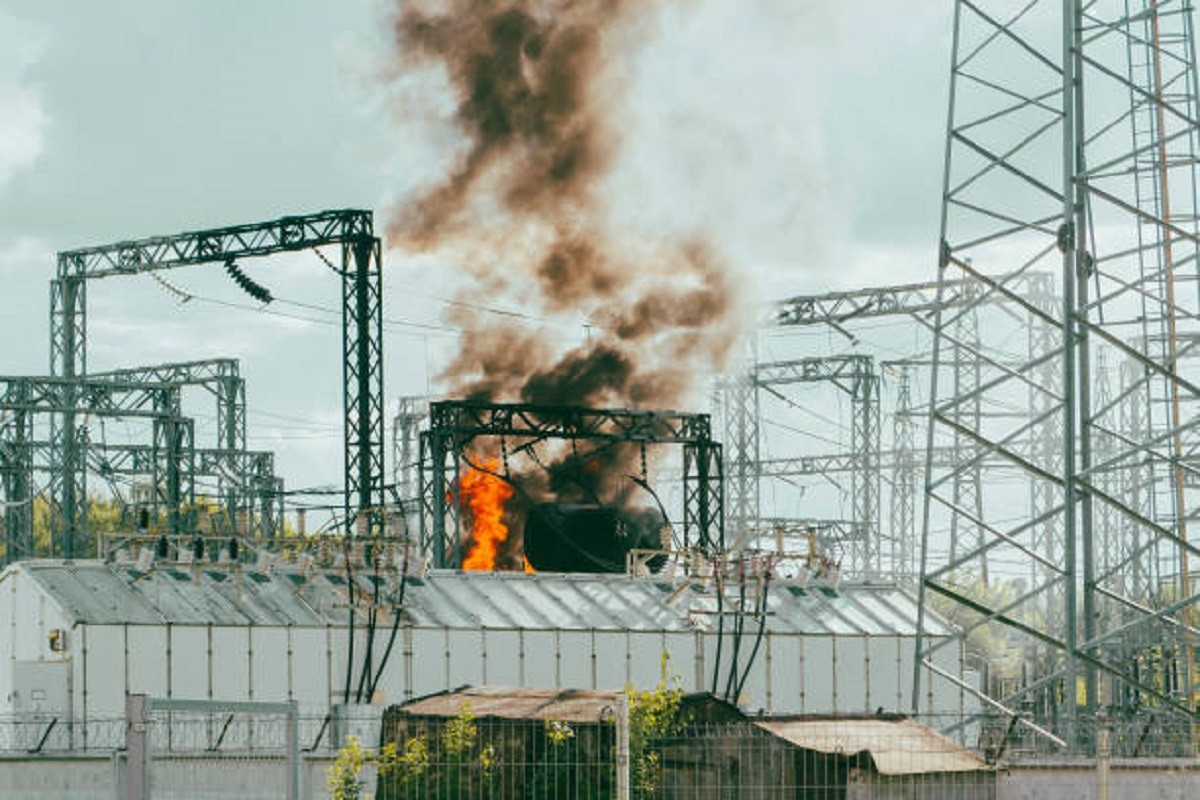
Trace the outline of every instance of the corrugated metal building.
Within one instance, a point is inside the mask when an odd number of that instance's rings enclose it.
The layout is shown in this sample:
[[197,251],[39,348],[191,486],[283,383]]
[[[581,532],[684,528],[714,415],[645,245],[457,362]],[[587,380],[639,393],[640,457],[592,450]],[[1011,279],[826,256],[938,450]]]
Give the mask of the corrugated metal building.
[[[296,699],[306,713],[320,714],[342,699],[347,650],[348,586],[344,573],[161,568],[143,572],[132,566],[89,561],[32,561],[13,564],[0,575],[0,715],[54,711],[78,722],[122,715],[126,692],[177,698],[266,701]],[[659,579],[622,576],[437,572],[408,578],[399,634],[375,701],[391,704],[469,684],[616,690],[628,685],[647,688],[660,681],[664,651],[685,692],[709,690],[718,656],[715,598],[702,587]],[[860,712],[907,707],[917,607],[912,595],[890,586],[808,587],[780,580],[770,583],[765,630],[740,698],[743,709],[773,713]],[[965,698],[942,680],[931,687],[938,710],[958,715]],[[944,671],[960,674],[960,652],[952,645],[938,651]],[[757,623],[746,621],[740,656],[743,668],[757,633]],[[719,658],[726,670],[734,647],[727,624]],[[359,576],[360,598],[371,595],[370,575]],[[935,619],[926,628],[936,638],[948,631]],[[384,640],[392,621],[385,613],[380,624]],[[364,652],[364,641],[356,638],[356,653]]]
[[994,800],[997,793],[996,771],[971,752],[912,719],[883,717],[838,717],[817,719],[755,720],[745,725],[701,726],[689,735],[672,738],[662,744],[663,777],[659,797],[695,800],[719,800],[729,796],[835,798],[883,800],[921,798],[933,800]]

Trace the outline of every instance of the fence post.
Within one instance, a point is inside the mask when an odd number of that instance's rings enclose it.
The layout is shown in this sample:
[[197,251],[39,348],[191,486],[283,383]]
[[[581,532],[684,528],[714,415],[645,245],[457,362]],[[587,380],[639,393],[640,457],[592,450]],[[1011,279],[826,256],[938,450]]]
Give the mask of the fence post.
[[629,698],[626,692],[617,692],[616,723],[617,727],[616,736],[616,753],[617,787],[616,800],[630,800],[631,795],[630,778],[630,757]]
[[1097,777],[1098,787],[1097,796],[1098,800],[1109,800],[1109,772],[1111,748],[1109,727],[1106,720],[1101,718],[1097,733]]
[[298,721],[299,707],[297,701],[293,700],[287,702],[288,708],[286,722],[286,736],[289,778],[287,796],[288,800],[300,800],[300,764],[298,734]]
[[147,717],[147,696],[143,694],[131,694],[126,696],[125,710],[126,722],[125,742],[126,754],[125,794],[126,800],[147,800],[149,792]]

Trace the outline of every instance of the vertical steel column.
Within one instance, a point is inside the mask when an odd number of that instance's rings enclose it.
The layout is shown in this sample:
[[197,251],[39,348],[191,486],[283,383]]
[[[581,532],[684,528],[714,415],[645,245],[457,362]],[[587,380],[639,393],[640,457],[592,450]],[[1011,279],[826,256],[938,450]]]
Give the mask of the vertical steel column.
[[222,374],[216,386],[218,449],[223,452],[218,488],[222,506],[228,518],[229,531],[235,531],[239,513],[246,502],[247,476],[245,459],[241,454],[245,452],[246,430],[245,407],[245,380],[236,374]]
[[[444,436],[434,432],[423,432],[420,436],[420,465],[419,469],[421,508],[421,550],[430,554],[434,567],[443,568],[456,565],[450,562],[457,550],[456,543],[448,541],[450,535],[457,531],[457,506],[448,499],[450,488],[446,479],[447,442]],[[447,526],[447,516],[454,513],[454,524]]]
[[[0,425],[0,483],[4,493],[5,504],[3,519],[5,535],[4,565],[34,555],[33,526],[34,512],[32,490],[33,458],[32,448],[33,436],[32,414],[26,410],[15,410],[6,424]],[[14,393],[12,400],[21,405],[28,405],[28,384],[19,382],[10,388]]]
[[903,579],[910,579],[920,567],[915,563],[919,554],[914,535],[915,511],[914,500],[917,490],[917,470],[915,443],[916,428],[911,402],[911,371],[907,365],[898,365],[897,370],[897,395],[892,420],[892,448],[893,452],[891,490],[889,497],[889,535],[893,538],[895,551],[894,568],[897,575]]
[[690,546],[694,534],[696,547],[706,553],[714,554],[724,552],[725,545],[723,504],[724,505],[722,472],[721,445],[711,441],[683,445],[684,471],[684,547]]
[[[52,474],[49,496],[58,500],[58,508],[51,508],[50,521],[51,553],[74,559],[79,544],[87,540],[86,455],[86,431],[77,429],[76,390],[68,387],[65,398],[67,407],[52,418],[51,439]],[[51,281],[51,375],[68,378],[83,377],[87,374],[86,347],[86,283],[79,271],[82,267],[73,260],[60,256],[58,263],[58,279]]]
[[758,387],[749,369],[742,367],[720,382],[718,389],[723,415],[723,434],[722,441],[725,458],[724,470],[728,492],[726,500],[726,530],[732,529],[735,538],[744,534],[760,516],[759,480],[758,467],[760,460],[760,405]]
[[856,468],[851,473],[852,495],[855,505],[853,519],[863,528],[861,537],[856,537],[855,547],[859,551],[854,561],[868,574],[877,574],[885,568],[881,561],[880,520],[879,496],[880,492],[879,452],[880,448],[879,397],[879,375],[875,372],[873,359],[868,357],[857,362],[851,382],[852,426],[851,446]]
[[376,237],[365,236],[346,241],[342,251],[344,356],[343,385],[345,416],[345,487],[344,510],[348,535],[356,535],[361,520],[364,536],[383,536],[386,519],[384,505],[382,318],[382,284],[380,242]]
[[[982,401],[978,391],[981,381],[981,365],[977,355],[980,350],[979,317],[972,309],[956,315],[953,325],[951,356],[953,363],[953,391],[955,396],[968,398],[957,408],[955,421],[965,429],[954,432],[953,452],[965,463],[972,463],[983,456],[982,448],[964,431],[979,431],[982,423]],[[971,468],[955,472],[952,483],[952,495],[955,506],[965,512],[953,516],[950,522],[949,559],[954,562],[962,552],[976,552],[986,539],[976,520],[983,519],[983,491],[981,477],[982,463],[974,463]],[[985,586],[989,583],[988,556],[983,551],[979,560],[980,578]]]

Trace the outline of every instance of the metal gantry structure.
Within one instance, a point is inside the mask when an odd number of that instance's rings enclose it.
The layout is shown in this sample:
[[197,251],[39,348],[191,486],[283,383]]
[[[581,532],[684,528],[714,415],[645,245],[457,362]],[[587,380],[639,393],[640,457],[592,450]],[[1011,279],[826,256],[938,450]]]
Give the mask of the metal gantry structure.
[[[1181,0],[1035,0],[1017,5],[995,0],[957,0],[955,7],[937,291],[940,299],[969,283],[975,297],[964,305],[935,302],[922,533],[921,611],[957,622],[969,649],[993,668],[983,686],[975,686],[937,667],[938,645],[920,643],[914,667],[913,709],[928,713],[931,682],[948,681],[1046,746],[1091,753],[1100,739],[1096,727],[1151,717],[1196,719],[1194,534],[1198,380],[1193,344],[1200,319],[1196,169],[1200,132],[1191,5]],[[956,442],[969,446],[973,455],[954,465],[938,465],[930,454]],[[1020,279],[1036,271],[1054,276],[1044,292],[1030,293]],[[999,464],[1016,478],[978,483],[979,469]],[[977,342],[963,332],[965,314],[973,314]]]
[[[232,269],[237,260],[336,245],[341,247],[341,264],[334,267],[342,278],[344,441],[344,515],[349,533],[381,536],[385,526],[384,497],[382,329],[382,284],[380,240],[374,234],[372,213],[364,210],[336,210],[269,221],[123,242],[59,253],[56,279],[51,282],[51,374],[66,380],[67,394],[62,410],[56,413],[51,435],[52,459],[56,467],[53,496],[59,500],[51,518],[52,535],[62,555],[71,557],[86,534],[84,449],[80,441],[79,418],[88,406],[74,399],[70,381],[87,377],[87,283],[97,279],[136,275],[201,264],[221,263]],[[222,424],[233,429],[245,423],[227,419]]]
[[777,462],[759,462],[759,476],[774,474],[778,476],[842,472],[850,478],[851,517],[845,521],[851,535],[839,544],[843,549],[846,565],[863,574],[878,574],[882,564],[879,520],[880,496],[880,436],[879,375],[872,356],[854,354],[755,364],[752,376],[754,385],[768,392],[778,392],[780,387],[802,384],[821,383],[831,385],[847,395],[851,404],[850,446],[848,453],[821,457],[809,461],[803,458]]
[[[938,285],[935,281],[791,297],[778,303],[760,335],[809,333],[804,352],[827,352],[791,362],[808,364],[808,370],[838,375],[849,362],[858,366],[861,383],[847,386],[852,403],[848,433],[835,453],[762,456],[762,406],[764,393],[793,406],[800,400],[781,385],[763,384],[755,378],[759,366],[767,367],[766,378],[772,378],[769,361],[757,366],[757,358],[719,382],[715,396],[726,455],[728,526],[765,534],[783,528],[821,532],[819,542],[839,549],[845,571],[850,575],[883,574],[909,581],[918,573],[919,538],[915,503],[924,470],[925,400],[915,401],[912,388],[928,384]],[[786,519],[760,517],[761,494],[771,482],[815,479],[843,488],[850,501],[841,517]],[[940,304],[944,308],[965,308],[979,290],[963,279],[945,286]],[[932,451],[936,464],[946,467],[969,457],[970,442],[960,440],[939,445]],[[1045,293],[1050,277],[1040,272],[1014,276],[1025,292]],[[897,357],[895,343],[881,342],[867,329],[884,325],[899,341],[914,340],[905,356]],[[865,545],[843,549],[829,535],[861,540]],[[891,419],[891,449],[880,446],[886,418]],[[973,364],[972,350],[964,338],[960,363]],[[969,332],[977,311],[971,308],[959,325]],[[890,389],[895,408],[884,409],[882,387]],[[960,483],[960,494],[976,487],[978,480],[971,484]],[[889,512],[885,521],[880,510],[885,498]],[[851,353],[837,352],[840,343],[855,350]]]
[[[239,513],[247,513],[242,506],[246,498],[251,474],[261,478],[262,459],[255,460],[257,468],[253,473],[246,468],[251,466],[246,457],[245,381],[240,374],[239,361],[231,358],[216,358],[110,370],[88,374],[89,379],[131,382],[151,382],[179,386],[197,386],[208,390],[215,398],[217,437],[214,450],[207,452],[205,475],[217,477],[220,505],[224,521],[230,531],[237,529]],[[136,469],[139,465],[134,453],[138,451],[124,448],[105,448],[111,451],[100,464],[101,472],[116,474],[121,467]],[[84,447],[90,449],[93,445],[85,440]]]
[[[78,440],[84,462],[83,487],[91,474],[109,482],[113,498],[122,504],[121,520],[131,528],[139,524],[137,510],[142,507],[155,522],[165,511],[167,530],[175,531],[195,525],[187,506],[197,498],[197,479],[204,477],[216,480],[219,514],[210,520],[211,532],[271,539],[282,530],[282,480],[276,476],[273,453],[245,449],[245,385],[237,360],[224,358],[172,363],[94,373],[81,381],[74,396],[80,416],[100,418],[100,437],[88,426]],[[0,424],[0,464],[5,502],[6,561],[60,552],[61,542],[49,541],[39,550],[33,546],[33,498],[40,493],[54,506],[54,478],[62,475],[53,461],[53,442],[35,437],[34,419],[61,413],[67,392],[62,382],[36,377],[5,378],[4,420]],[[215,397],[216,440],[213,446],[201,446],[196,440],[194,423],[180,411],[180,389],[190,386],[203,387]],[[103,419],[137,419],[148,402],[152,405],[157,393],[162,393],[168,413],[154,417],[147,441],[109,441],[103,434]],[[143,485],[149,490],[144,500],[128,503],[123,484],[133,483],[134,495]],[[39,493],[33,490],[36,474],[49,475],[50,483]],[[118,397],[96,389],[106,384],[113,386]],[[58,397],[48,396],[46,386],[55,386]]]
[[[181,506],[194,501],[194,422],[181,414],[179,385],[146,381],[123,381],[113,378],[95,380],[16,376],[0,378],[0,411],[6,414],[5,424],[0,427],[0,475],[5,495],[5,561],[59,552],[52,537],[49,553],[37,551],[34,540],[34,477],[37,451],[43,450],[34,439],[34,418],[38,415],[62,415],[71,412],[86,416],[148,419],[154,427],[149,457],[153,505],[165,508],[170,530],[179,530]],[[54,477],[60,474],[52,460],[47,468],[52,475],[48,495],[54,497]],[[87,426],[80,426],[79,451],[86,451]],[[85,552],[86,542],[79,541],[79,553]],[[86,489],[86,469],[79,480]]]
[[501,474],[520,483],[523,479],[509,463],[524,453],[531,461],[525,468],[541,472],[547,461],[538,455],[539,446],[568,444],[573,454],[585,458],[603,455],[614,447],[627,446],[639,450],[640,483],[648,487],[647,446],[680,445],[683,452],[682,475],[684,490],[682,539],[677,546],[715,555],[725,551],[721,444],[713,439],[710,415],[561,406],[460,401],[439,401],[429,404],[429,429],[420,433],[421,544],[434,566],[456,568],[461,564],[463,537],[459,505],[452,496],[463,464],[477,468],[479,459],[490,453],[499,454]]

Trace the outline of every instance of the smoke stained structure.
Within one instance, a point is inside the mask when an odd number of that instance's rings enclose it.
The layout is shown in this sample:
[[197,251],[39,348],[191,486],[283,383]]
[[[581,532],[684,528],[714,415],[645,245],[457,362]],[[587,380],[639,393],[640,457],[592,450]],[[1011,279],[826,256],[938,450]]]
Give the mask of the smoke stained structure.
[[[458,353],[439,379],[448,395],[497,402],[677,409],[693,403],[704,378],[720,370],[740,336],[743,307],[734,277],[704,237],[656,241],[623,233],[610,223],[616,198],[605,197],[601,188],[627,131],[622,115],[623,75],[651,31],[664,0],[399,0],[393,23],[401,73],[440,70],[454,98],[454,123],[463,138],[456,158],[439,181],[419,190],[390,216],[388,236],[411,254],[434,254],[468,282],[447,319],[462,331]],[[627,483],[627,459],[616,448],[595,463],[603,474],[565,481],[576,485]],[[581,474],[568,458],[550,468],[550,478],[531,478],[551,498],[563,498],[562,473]],[[469,306],[483,302],[518,308],[535,321],[482,313]],[[576,500],[594,502],[589,488]]]

